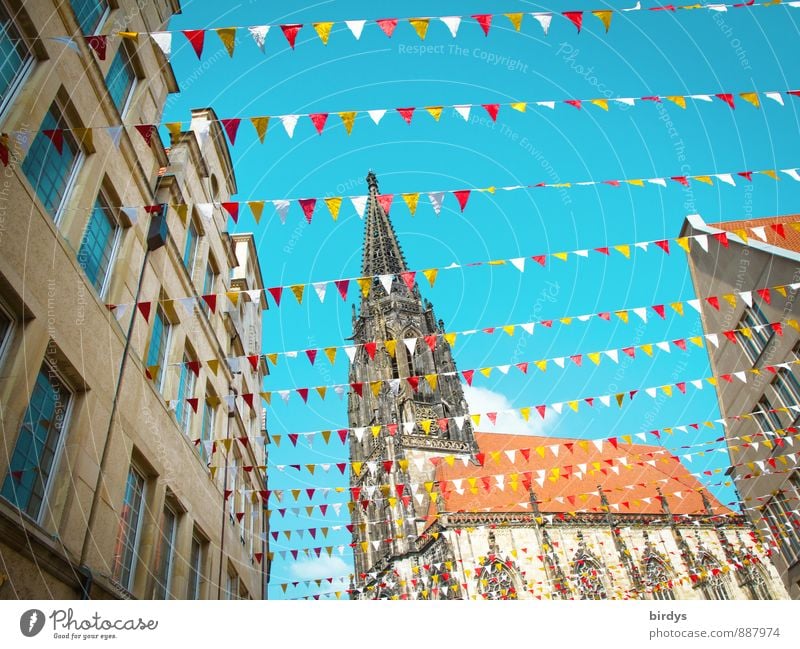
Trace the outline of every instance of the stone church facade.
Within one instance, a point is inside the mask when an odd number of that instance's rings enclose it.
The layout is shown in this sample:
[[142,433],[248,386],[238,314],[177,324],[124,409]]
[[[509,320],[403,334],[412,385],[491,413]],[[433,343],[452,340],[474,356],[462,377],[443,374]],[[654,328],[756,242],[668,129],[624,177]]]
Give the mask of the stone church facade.
[[[349,595],[354,599],[778,599],[788,597],[757,536],[743,516],[729,510],[704,492],[701,485],[675,457],[656,445],[595,445],[579,440],[475,432],[444,326],[420,291],[381,203],[376,176],[370,171],[361,277],[375,277],[353,318],[353,340],[359,350],[350,366],[350,382],[362,388],[349,392],[349,426],[365,433],[350,437],[350,460],[361,470],[351,472],[352,522],[355,567]],[[556,463],[530,450],[555,445],[568,448]]]

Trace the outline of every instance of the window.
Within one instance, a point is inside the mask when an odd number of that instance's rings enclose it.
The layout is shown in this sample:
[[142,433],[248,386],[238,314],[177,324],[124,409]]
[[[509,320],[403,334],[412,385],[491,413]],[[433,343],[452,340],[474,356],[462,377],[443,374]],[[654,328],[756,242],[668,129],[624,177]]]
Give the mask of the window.
[[153,590],[151,599],[171,599],[170,586],[173,568],[177,519],[175,512],[167,505],[164,509],[161,522],[161,537],[155,560],[156,568],[154,579]]
[[20,33],[15,27],[4,5],[0,2],[0,115],[2,115],[11,103],[31,69],[34,61]]
[[[797,508],[797,499],[798,493],[792,494],[792,503],[783,491],[778,491],[770,500],[764,509],[766,521],[774,538],[789,567],[800,560],[800,532],[798,528],[798,515],[792,511]],[[800,480],[795,474],[790,480],[792,484]],[[796,490],[799,485],[794,485]]]
[[[214,294],[217,281],[217,274],[212,265],[211,258],[206,266],[203,280],[202,295],[209,295]],[[211,315],[210,309],[207,303],[203,300],[201,303],[202,309],[209,318]]]
[[784,407],[789,408],[800,405],[800,383],[794,375],[791,369],[783,367],[778,369],[776,378],[773,380],[772,385],[778,395],[781,402]]
[[113,565],[113,578],[121,585],[128,590],[132,590],[135,576],[135,567],[139,552],[140,532],[143,515],[143,509],[145,481],[135,468],[131,467],[128,474],[124,499],[121,514]]
[[109,68],[106,78],[106,83],[110,97],[117,108],[121,116],[125,115],[129,99],[131,96],[137,80],[129,54],[125,46],[121,45]]
[[[746,307],[738,326],[735,334],[751,363],[755,363],[765,348],[769,340],[771,334],[764,326],[769,325],[769,321],[759,307],[755,304],[751,307]],[[748,329],[747,334],[740,330]]]
[[158,307],[155,316],[147,358],[146,364],[148,368],[159,368],[153,371],[157,372],[157,384],[160,391],[163,386],[163,378],[166,373],[166,368],[169,338],[171,327],[161,307]]
[[228,499],[228,508],[230,520],[233,522],[236,511],[237,499],[238,475],[238,458],[234,455],[230,462],[228,478],[229,482],[227,488],[230,492]]
[[197,600],[201,599],[201,590],[203,570],[203,565],[205,554],[205,545],[195,534],[192,538],[190,558],[189,574],[187,594],[187,599],[192,600]]
[[227,576],[227,581],[226,585],[225,598],[230,600],[239,598],[239,578],[237,574],[229,572]]
[[774,410],[774,408],[768,397],[763,396],[756,405],[756,409],[751,413],[757,423],[761,432],[768,436],[775,436],[775,431],[782,429],[782,424],[778,415]]
[[0,303],[0,364],[2,362],[4,355],[10,343],[9,343],[14,326],[14,321]]
[[211,442],[214,438],[215,416],[215,409],[209,404],[208,397],[203,407],[203,416],[199,448],[200,454],[206,464],[210,463],[210,451],[207,447],[207,443]]
[[645,567],[645,578],[648,587],[654,600],[676,600],[675,595],[664,562],[652,555],[646,562]]
[[192,360],[185,351],[180,368],[180,373],[176,407],[175,412],[177,421],[181,429],[185,434],[189,434],[191,425],[192,417],[194,411],[187,399],[194,398],[196,379],[194,372],[190,369],[188,365]]
[[707,554],[704,554],[700,562],[702,570],[705,574],[701,589],[708,600],[730,600],[731,596],[728,587],[726,578],[717,561]]
[[37,521],[41,518],[42,509],[57,462],[57,457],[67,425],[72,394],[69,389],[58,377],[52,367],[44,362],[37,376],[29,404],[25,412],[6,476],[0,494],[18,508]]
[[576,557],[574,564],[574,578],[576,583],[576,587],[581,599],[586,600],[599,600],[608,598],[606,589],[602,579],[601,570],[598,563],[592,558],[586,555]]
[[76,20],[83,34],[88,35],[96,34],[109,8],[106,0],[70,0]]
[[518,595],[516,585],[516,581],[509,566],[498,560],[489,560],[486,565],[482,566],[478,575],[479,583],[479,589],[484,599],[499,600],[514,600],[518,599]]
[[112,216],[106,203],[102,197],[98,197],[88,221],[78,253],[78,261],[90,281],[97,291],[99,295],[103,295],[109,279],[113,259],[120,237],[121,229]]
[[198,232],[193,222],[190,222],[188,228],[183,261],[190,278],[193,276],[194,268],[198,247]]
[[[21,166],[22,170],[31,184],[45,209],[52,218],[56,219],[59,211],[72,185],[80,163],[81,155],[77,142],[63,122],[62,112],[58,105],[54,103],[46,114],[25,158]],[[61,153],[54,141],[61,139]],[[52,136],[48,136],[47,132],[51,132]]]

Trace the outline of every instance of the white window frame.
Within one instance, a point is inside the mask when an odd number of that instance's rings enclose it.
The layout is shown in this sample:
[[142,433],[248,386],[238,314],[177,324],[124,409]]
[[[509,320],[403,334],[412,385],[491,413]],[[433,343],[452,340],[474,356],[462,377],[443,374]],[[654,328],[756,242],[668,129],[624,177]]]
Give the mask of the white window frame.
[[[115,225],[115,231],[113,244],[108,266],[99,293],[101,299],[106,297],[106,294],[109,288],[111,278],[114,265],[115,265],[121,242],[122,234],[124,228],[117,215],[110,208],[111,202],[106,194],[101,188],[98,196],[108,212],[108,217]],[[88,221],[86,226],[88,228]]]
[[[79,173],[82,169],[86,156],[79,142],[77,141],[78,151],[67,181],[63,197],[53,217],[53,221],[56,227],[60,230],[67,205],[76,186]],[[73,128],[67,124],[64,128],[67,129]],[[57,102],[58,107],[63,110],[63,107]],[[34,194],[37,189],[34,187]]]
[[122,587],[131,592],[135,582],[136,572],[139,565],[139,547],[144,517],[148,487],[148,481],[143,472],[138,469],[135,464],[131,464],[129,468],[129,472],[134,472],[142,481],[142,488],[141,503],[133,541],[134,554],[132,558],[132,563],[127,584],[119,582]]
[[[0,124],[5,119],[11,107],[15,102],[18,97],[19,93],[30,75],[37,61],[33,53],[28,46],[28,41],[22,32],[12,20],[15,29],[28,50],[29,56],[23,64],[22,68],[18,71],[5,99],[0,105]],[[12,16],[11,11],[3,4],[10,17]]]

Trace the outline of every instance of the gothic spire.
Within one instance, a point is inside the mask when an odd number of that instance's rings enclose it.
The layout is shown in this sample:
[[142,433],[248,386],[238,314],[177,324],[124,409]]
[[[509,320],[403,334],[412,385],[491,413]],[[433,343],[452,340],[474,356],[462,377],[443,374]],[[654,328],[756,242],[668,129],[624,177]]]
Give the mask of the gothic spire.
[[366,178],[369,191],[368,202],[366,208],[366,218],[362,265],[362,276],[367,277],[379,275],[397,275],[408,270],[405,259],[389,217],[381,203],[377,179],[374,173],[370,170]]

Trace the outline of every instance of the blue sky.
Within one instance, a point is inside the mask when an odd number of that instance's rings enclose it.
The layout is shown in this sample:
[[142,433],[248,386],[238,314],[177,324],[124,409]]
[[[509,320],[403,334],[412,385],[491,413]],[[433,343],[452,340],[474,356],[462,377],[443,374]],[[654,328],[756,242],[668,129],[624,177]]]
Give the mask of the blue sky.
[[[212,106],[221,118],[390,108],[379,127],[360,116],[350,137],[333,114],[321,137],[304,118],[290,140],[279,123],[271,124],[263,146],[244,120],[232,152],[241,200],[366,194],[366,171],[375,170],[384,194],[522,184],[714,173],[798,166],[798,99],[786,98],[785,108],[771,102],[758,110],[740,100],[734,112],[720,101],[704,104],[596,108],[560,105],[553,111],[532,106],[523,114],[503,108],[495,124],[479,109],[469,123],[447,108],[438,123],[420,110],[409,127],[391,108],[407,106],[782,90],[800,87],[795,69],[798,10],[785,7],[738,9],[719,14],[707,11],[615,13],[608,35],[599,20],[587,14],[581,34],[563,17],[555,16],[547,37],[529,15],[518,33],[498,14],[488,37],[468,18],[454,40],[443,24],[432,21],[423,52],[411,26],[401,23],[390,40],[372,23],[356,42],[344,25],[337,25],[325,47],[309,24],[316,21],[484,13],[497,8],[486,0],[442,3],[333,2],[231,3],[183,0],[183,14],[171,20],[170,30],[304,22],[294,52],[276,28],[268,36],[264,55],[240,29],[235,57],[229,59],[215,35],[208,33],[202,63],[179,34],[174,39],[172,60],[182,93],[170,99],[163,119],[188,121],[190,108]],[[463,216],[450,196],[437,218],[424,196],[414,219],[397,198],[391,214],[410,268],[417,269],[496,258],[507,258],[678,236],[685,215],[699,212],[707,222],[795,212],[800,208],[800,183],[757,178],[737,186],[585,187],[473,194]],[[656,250],[626,259],[595,256],[542,269],[529,262],[523,275],[510,266],[441,272],[434,288],[422,289],[452,332],[694,298],[684,254],[675,247],[669,257]],[[474,411],[554,402],[710,375],[706,351],[691,347],[688,353],[658,354],[622,365],[590,365],[478,378],[469,396]],[[267,208],[260,226],[244,215],[236,229],[255,232],[266,286],[358,276],[363,223],[346,202],[335,225],[321,204],[310,227],[294,206],[285,226]],[[595,321],[526,334],[460,337],[454,350],[459,369],[547,358],[701,334],[699,317],[671,315],[645,324]],[[719,417],[713,390],[662,400],[638,399],[621,409],[581,409],[526,429],[555,436],[599,438]],[[342,345],[351,332],[351,311],[331,287],[323,305],[313,295],[298,306],[290,294],[264,314],[264,352]],[[346,403],[329,394],[325,403],[312,394],[306,407],[295,394],[288,406],[277,400],[268,413],[270,434],[346,427]],[[272,580],[279,582],[346,574],[350,569],[349,533],[342,529],[320,543],[309,540],[272,545],[274,550],[344,543],[347,552],[335,561],[275,561]],[[347,382],[347,365],[343,354],[332,368],[321,355],[313,368],[304,357],[281,361],[265,382],[265,390]],[[336,441],[325,446],[319,436],[313,446],[270,448],[271,462],[281,464],[343,461],[348,451]],[[335,468],[328,473],[271,472],[270,489],[347,485]],[[498,11],[554,11],[620,8],[618,3],[573,1],[536,3],[508,1]],[[340,515],[272,517],[273,530],[343,525],[349,522],[346,505]],[[270,587],[270,598],[295,597],[334,589],[324,582],[322,587]],[[712,432],[698,436],[676,434],[671,445],[710,441]],[[712,487],[723,503],[734,499],[731,489]],[[697,458],[689,470],[708,469],[709,459]]]

